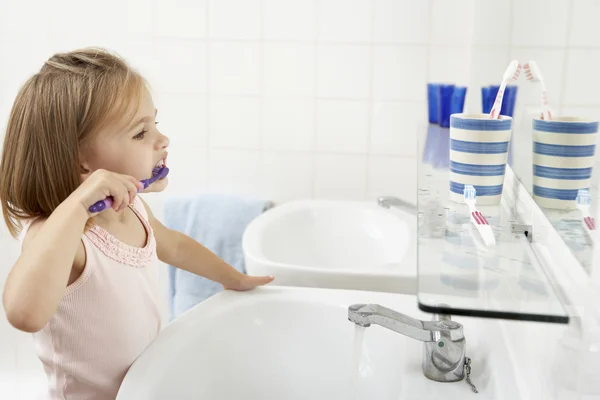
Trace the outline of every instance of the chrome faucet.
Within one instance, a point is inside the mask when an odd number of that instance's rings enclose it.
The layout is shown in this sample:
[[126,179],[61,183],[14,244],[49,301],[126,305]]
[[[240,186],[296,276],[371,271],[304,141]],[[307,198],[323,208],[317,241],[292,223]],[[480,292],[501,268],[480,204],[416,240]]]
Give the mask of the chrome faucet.
[[424,374],[427,378],[441,382],[453,382],[462,380],[465,375],[465,352],[466,342],[463,332],[463,325],[451,320],[450,316],[434,314],[432,321],[422,321],[376,304],[353,304],[348,309],[348,319],[359,326],[368,327],[372,324],[376,324],[417,340],[424,342],[424,348],[422,366]]
[[416,215],[417,211],[416,206],[408,202],[392,196],[382,196],[377,199],[378,205],[384,208],[388,209],[392,207],[398,208],[408,213]]

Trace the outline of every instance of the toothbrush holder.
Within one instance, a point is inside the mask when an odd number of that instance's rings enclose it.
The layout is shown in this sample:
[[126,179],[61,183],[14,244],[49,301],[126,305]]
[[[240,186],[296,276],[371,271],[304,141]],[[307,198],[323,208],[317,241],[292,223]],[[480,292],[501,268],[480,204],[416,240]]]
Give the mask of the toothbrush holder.
[[533,198],[540,207],[551,209],[567,210],[576,208],[576,200],[578,189],[589,189],[594,162],[595,150],[599,121],[574,117],[556,117],[551,120],[533,119]]
[[495,205],[500,203],[513,121],[512,117],[500,115],[500,119],[489,119],[489,114],[452,114],[450,121],[450,171],[449,175],[450,195],[450,200],[459,203],[464,203],[463,189],[465,184],[470,184],[475,187],[477,194],[477,205]]

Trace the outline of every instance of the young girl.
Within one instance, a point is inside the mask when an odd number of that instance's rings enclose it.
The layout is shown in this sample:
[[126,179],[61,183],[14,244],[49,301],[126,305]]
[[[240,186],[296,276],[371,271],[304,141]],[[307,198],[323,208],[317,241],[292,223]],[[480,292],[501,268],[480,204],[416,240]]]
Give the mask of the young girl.
[[[22,239],[22,252],[8,276],[2,301],[9,321],[17,329],[33,332],[38,354],[48,377],[50,399],[114,399],[128,368],[161,330],[160,304],[162,297],[158,282],[157,260],[220,282],[226,289],[247,290],[270,282],[273,277],[251,277],[240,273],[193,239],[163,226],[137,194],[142,187],[139,180],[151,178],[154,167],[166,165],[169,139],[156,129],[156,110],[144,79],[120,58],[101,49],[85,49],[54,55],[20,90],[9,117],[0,166],[0,197],[5,221],[12,235]],[[108,196],[114,197],[112,207],[95,214],[89,211],[90,206]],[[165,190],[168,178],[155,181],[145,192]]]

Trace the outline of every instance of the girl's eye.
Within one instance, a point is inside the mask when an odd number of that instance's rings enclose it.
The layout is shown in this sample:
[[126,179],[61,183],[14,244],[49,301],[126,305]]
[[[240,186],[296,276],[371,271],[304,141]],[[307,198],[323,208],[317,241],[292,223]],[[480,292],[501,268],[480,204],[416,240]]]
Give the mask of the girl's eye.
[[136,140],[140,140],[144,138],[146,131],[141,131],[141,132],[137,134],[132,138]]
[[155,125],[158,125],[159,123],[159,121],[155,121]]

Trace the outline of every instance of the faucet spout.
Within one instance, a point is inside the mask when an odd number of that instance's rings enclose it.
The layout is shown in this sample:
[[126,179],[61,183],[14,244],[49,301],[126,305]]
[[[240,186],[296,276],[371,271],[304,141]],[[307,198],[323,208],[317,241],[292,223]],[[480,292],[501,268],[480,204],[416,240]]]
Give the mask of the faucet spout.
[[394,207],[402,210],[410,214],[417,214],[417,210],[416,206],[408,202],[392,196],[382,196],[377,199],[378,205],[384,208],[388,209]]

